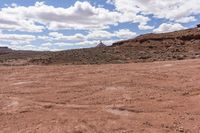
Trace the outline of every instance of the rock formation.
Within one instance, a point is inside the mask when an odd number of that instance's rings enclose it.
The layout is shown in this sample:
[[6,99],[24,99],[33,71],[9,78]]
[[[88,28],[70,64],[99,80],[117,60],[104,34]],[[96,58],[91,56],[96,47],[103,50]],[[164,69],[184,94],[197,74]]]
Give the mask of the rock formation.
[[101,40],[100,43],[95,47],[106,47],[106,46]]

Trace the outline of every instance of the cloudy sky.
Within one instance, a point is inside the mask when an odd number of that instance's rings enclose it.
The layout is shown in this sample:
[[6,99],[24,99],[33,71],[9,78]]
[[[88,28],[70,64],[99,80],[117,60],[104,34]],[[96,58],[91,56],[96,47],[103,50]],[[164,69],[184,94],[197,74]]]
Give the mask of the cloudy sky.
[[156,33],[167,32],[188,28],[195,27],[196,24],[200,23],[200,0],[78,0],[80,1],[72,0],[46,0],[42,1],[28,0],[2,0],[0,3],[0,46],[7,46],[14,49],[22,50],[52,50],[52,51],[69,49],[91,47],[95,46],[101,39],[105,44],[110,45],[114,42],[119,40],[133,38],[141,34],[152,32]]

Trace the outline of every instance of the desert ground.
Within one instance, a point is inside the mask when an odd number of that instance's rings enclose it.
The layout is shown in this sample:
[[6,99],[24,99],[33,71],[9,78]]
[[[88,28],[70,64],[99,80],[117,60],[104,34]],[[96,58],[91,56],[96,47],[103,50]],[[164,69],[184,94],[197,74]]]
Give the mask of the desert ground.
[[144,63],[115,64],[103,65],[72,65],[66,66],[62,65],[50,66],[12,66],[8,67],[4,66],[0,66],[0,133],[180,133],[199,133],[200,131],[200,65],[200,60],[195,59],[193,60],[171,61]]

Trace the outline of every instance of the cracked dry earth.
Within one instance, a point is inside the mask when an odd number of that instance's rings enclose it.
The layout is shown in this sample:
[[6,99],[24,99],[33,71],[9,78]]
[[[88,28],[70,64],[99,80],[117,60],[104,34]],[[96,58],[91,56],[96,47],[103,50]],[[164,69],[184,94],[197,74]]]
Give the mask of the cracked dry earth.
[[180,133],[200,133],[200,60],[186,60],[184,61],[172,61],[148,63],[128,64],[80,66],[42,66],[0,67],[0,133]]

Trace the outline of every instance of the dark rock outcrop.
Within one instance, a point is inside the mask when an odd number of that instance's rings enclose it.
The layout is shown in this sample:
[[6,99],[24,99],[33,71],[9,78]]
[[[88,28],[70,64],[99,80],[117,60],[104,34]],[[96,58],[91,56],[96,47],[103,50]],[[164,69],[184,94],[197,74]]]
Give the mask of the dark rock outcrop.
[[100,43],[95,47],[99,48],[103,47],[107,47],[101,40]]
[[11,52],[13,50],[7,47],[0,47],[0,52],[2,53],[7,52]]

